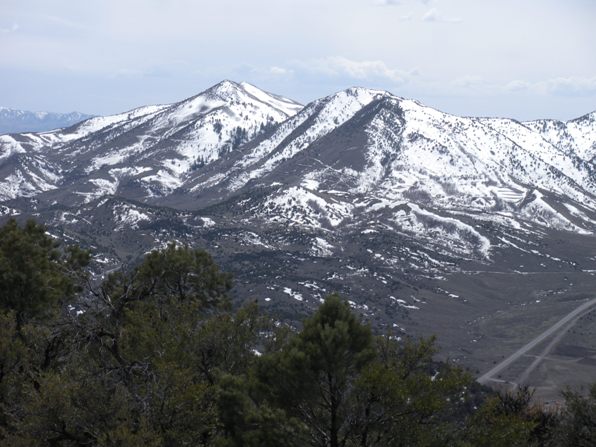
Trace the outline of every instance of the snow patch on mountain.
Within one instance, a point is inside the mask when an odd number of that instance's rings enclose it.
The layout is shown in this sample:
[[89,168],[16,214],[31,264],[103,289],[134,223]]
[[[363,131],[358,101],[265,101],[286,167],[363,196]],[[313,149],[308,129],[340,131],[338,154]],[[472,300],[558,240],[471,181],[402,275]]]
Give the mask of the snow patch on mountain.
[[528,218],[536,222],[541,223],[546,226],[573,232],[580,234],[592,234],[592,232],[576,225],[555,209],[544,199],[544,195],[539,191],[537,190],[532,192],[534,197],[522,210],[522,214]]
[[[350,119],[366,105],[370,103],[375,99],[386,94],[385,92],[359,88],[352,88],[315,102],[310,105],[276,132],[270,139],[266,140],[255,148],[234,166],[239,175],[230,184],[230,190],[236,190],[243,186],[252,179],[258,178],[271,171],[281,163],[293,157],[315,141],[326,135]],[[310,124],[305,131],[297,135],[287,144],[281,145],[294,130],[308,120]],[[260,166],[255,169],[250,167],[261,161]]]
[[147,221],[151,221],[151,216],[129,205],[119,204],[113,207],[113,212],[114,220],[117,224],[116,231],[121,231],[125,227],[137,229],[140,222]]
[[299,187],[290,187],[266,200],[260,208],[260,214],[268,217],[271,221],[278,222],[285,222],[291,225],[297,225],[308,226],[318,228],[331,226],[335,227],[341,224],[345,219],[351,215],[352,205],[331,197],[324,198],[306,189]]
[[[0,163],[21,154],[36,153],[61,166],[64,175],[60,180],[63,185],[69,183],[71,172],[78,179],[82,173],[88,177],[85,184],[98,187],[92,192],[82,191],[88,197],[97,197],[103,194],[117,192],[105,187],[105,178],[115,169],[121,170],[118,175],[119,184],[124,184],[127,178],[134,178],[136,174],[129,176],[125,169],[131,166],[154,172],[141,179],[141,184],[145,186],[147,197],[168,194],[182,185],[188,175],[232,151],[296,113],[302,106],[294,101],[267,93],[247,83],[239,84],[229,81],[225,81],[193,97],[170,105],[159,105],[142,107],[117,115],[92,118],[69,128],[37,134],[33,133],[0,137]],[[33,183],[23,193],[30,195],[47,191],[47,187],[36,191]],[[18,188],[10,187],[11,196],[21,195]]]
[[401,209],[394,214],[394,222],[403,230],[414,234],[420,238],[432,240],[435,244],[446,244],[450,250],[466,255],[473,253],[478,253],[484,258],[489,259],[492,245],[489,239],[483,235],[472,226],[454,218],[442,216],[422,208],[416,204],[412,203],[407,203],[410,212]]
[[22,153],[26,153],[26,151],[12,136],[8,135],[0,135],[0,160],[5,159],[14,154]]
[[329,257],[333,255],[333,251],[335,247],[326,240],[320,237],[315,237],[313,241],[312,247],[310,251],[312,255],[322,257]]
[[240,85],[244,91],[261,102],[267,104],[273,108],[281,111],[288,116],[292,116],[299,112],[303,107],[302,105],[290,99],[284,97],[263,92],[262,90],[246,82],[241,82]]
[[282,292],[288,295],[294,299],[298,301],[303,301],[304,299],[302,294],[296,291],[295,291],[288,287],[284,287]]

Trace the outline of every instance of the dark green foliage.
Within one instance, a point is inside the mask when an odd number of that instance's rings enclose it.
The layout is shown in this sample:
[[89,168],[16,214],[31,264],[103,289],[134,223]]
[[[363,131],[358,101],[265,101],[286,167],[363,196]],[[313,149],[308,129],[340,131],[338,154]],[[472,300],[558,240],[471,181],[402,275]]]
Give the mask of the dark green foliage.
[[459,368],[432,359],[436,353],[434,340],[399,340],[389,335],[376,337],[340,297],[331,294],[298,332],[259,314],[254,302],[231,313],[228,296],[231,284],[229,275],[220,271],[207,252],[173,244],[149,254],[135,269],[110,274],[97,290],[91,290],[95,299],[77,301],[81,315],[61,311],[78,295],[89,254],[73,246],[62,250],[34,221],[21,228],[13,220],[0,230],[0,430],[0,446],[171,446],[258,447],[513,446],[590,446],[596,435],[596,386],[587,397],[567,391],[564,411],[551,414],[532,404],[532,393],[525,387],[512,394],[477,393],[471,377]]
[[55,305],[73,297],[79,289],[81,270],[89,263],[89,253],[76,247],[71,247],[61,251],[58,243],[46,234],[45,228],[31,220],[26,223],[24,227],[20,227],[15,220],[11,218],[0,230],[0,308],[14,311],[19,325],[25,320],[53,309]]
[[222,447],[276,447],[282,445],[286,447],[302,447],[304,443],[304,438],[307,428],[303,422],[296,418],[289,417],[283,409],[271,406],[261,399],[255,396],[255,387],[245,378],[237,376],[224,376],[220,382],[220,392],[218,402],[219,417],[222,430],[215,444]]
[[232,132],[230,138],[229,144],[230,150],[236,149],[249,140],[249,137],[247,129],[237,126]]
[[436,351],[433,339],[426,340],[398,342],[388,337],[378,337],[377,342],[378,360],[367,367],[358,382],[358,399],[360,410],[357,441],[352,445],[369,446],[379,446],[384,445],[401,446],[418,445],[422,446],[441,445],[449,445],[458,435],[457,415],[465,417],[465,403],[470,399],[469,386],[471,378],[459,368],[433,362],[432,358]]
[[259,134],[264,134],[276,128],[276,123],[273,117],[269,116],[267,118],[267,122],[265,123],[261,123],[260,126],[259,130]]
[[354,403],[353,396],[354,384],[361,371],[375,356],[370,328],[361,324],[350,310],[348,304],[340,300],[338,296],[332,294],[314,315],[305,321],[303,330],[291,340],[282,351],[264,356],[260,362],[258,376],[274,405],[284,408],[289,414],[304,421],[310,427],[310,437],[314,440],[313,445],[323,445],[338,446],[350,431],[350,411]]
[[475,446],[479,445],[484,446],[506,447],[511,446],[526,446],[533,445],[532,433],[538,424],[538,411],[531,406],[531,393],[526,387],[513,392],[497,394],[488,398],[470,420],[466,435],[466,445]]
[[[96,294],[98,301],[77,320],[78,337],[73,342],[76,347],[68,367],[51,379],[61,384],[63,378],[70,376],[65,385],[77,383],[76,393],[70,393],[68,388],[59,392],[64,396],[71,396],[65,404],[71,411],[71,415],[64,409],[49,411],[49,415],[60,415],[60,423],[71,433],[89,433],[85,442],[101,445],[115,443],[152,443],[156,445],[204,445],[215,437],[217,382],[220,372],[239,372],[253,356],[250,347],[256,336],[259,318],[252,309],[241,309],[236,315],[216,314],[207,320],[205,316],[227,306],[227,292],[230,286],[230,276],[221,272],[206,252],[170,245],[166,249],[150,253],[140,265],[128,274],[120,272],[110,276]],[[41,425],[48,427],[48,420],[43,420]],[[81,390],[77,384],[86,384]],[[51,408],[51,402],[43,406]]]
[[191,304],[196,307],[199,312],[219,307],[223,308],[229,305],[227,293],[231,287],[231,275],[221,272],[208,253],[201,250],[195,250],[188,247],[180,247],[173,243],[163,250],[154,250],[146,256],[143,262],[130,273],[117,272],[111,275],[103,285],[101,289],[101,298],[108,307],[125,307],[136,301],[150,301],[161,307],[168,302],[173,300],[179,303]]
[[24,404],[39,391],[41,377],[60,363],[65,342],[61,328],[58,323],[61,305],[74,297],[81,289],[85,275],[84,267],[89,263],[89,253],[76,247],[62,248],[57,242],[47,235],[44,227],[30,220],[21,228],[14,219],[10,219],[0,230],[0,443],[14,432],[27,413]]
[[[254,357],[253,346],[263,325],[253,305],[233,314],[219,312],[228,307],[229,275],[221,272],[205,252],[171,245],[165,249],[150,253],[141,264],[129,273],[119,272],[109,276],[81,317],[56,311],[64,297],[44,301],[53,318],[17,327],[17,314],[22,308],[2,314],[0,338],[0,443],[8,445],[212,445],[218,433],[217,415],[218,379],[221,374],[245,372]],[[60,271],[69,272],[70,265],[79,265],[80,252],[71,248],[62,258],[54,244],[46,243],[52,251],[51,262],[63,260]]]
[[565,398],[565,405],[561,413],[561,419],[559,424],[554,429],[554,439],[552,445],[564,447],[583,447],[594,446],[596,441],[596,384],[593,384],[587,396],[568,390],[563,393]]
[[191,170],[197,170],[205,166],[206,164],[206,163],[203,157],[197,157],[191,166]]
[[359,322],[346,303],[333,294],[305,324],[303,330],[295,336],[279,351],[264,356],[257,365],[257,375],[267,402],[285,410],[286,414],[305,422],[307,434],[302,441],[303,445],[326,446],[443,445],[456,435],[457,428],[449,418],[467,397],[466,385],[471,379],[460,370],[443,365],[435,371],[432,356],[435,352],[432,340],[401,343],[389,337],[373,337],[369,327]]

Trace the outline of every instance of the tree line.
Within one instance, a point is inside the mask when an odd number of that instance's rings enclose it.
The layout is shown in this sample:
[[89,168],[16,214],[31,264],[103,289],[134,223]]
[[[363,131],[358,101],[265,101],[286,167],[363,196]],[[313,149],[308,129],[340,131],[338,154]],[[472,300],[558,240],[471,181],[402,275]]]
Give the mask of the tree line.
[[64,246],[48,235],[44,227],[31,220],[22,226],[12,219],[0,228],[0,446],[182,446],[247,447],[498,446],[591,446],[596,444],[596,387],[586,396],[566,391],[566,404],[559,412],[547,412],[531,403],[531,392],[526,388],[504,395],[481,388],[467,371],[451,364],[434,361],[434,339],[404,340],[373,332],[338,295],[331,295],[297,330],[262,314],[254,302],[232,310],[229,295],[233,279],[219,268],[205,251],[174,244],[148,254],[135,268],[113,272],[98,285],[91,284],[88,269],[90,253],[76,246]]

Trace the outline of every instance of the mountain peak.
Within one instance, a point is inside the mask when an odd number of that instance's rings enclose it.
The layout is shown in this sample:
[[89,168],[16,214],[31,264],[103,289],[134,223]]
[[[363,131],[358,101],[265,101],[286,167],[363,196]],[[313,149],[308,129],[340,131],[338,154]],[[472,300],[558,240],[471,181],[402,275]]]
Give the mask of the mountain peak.
[[[181,185],[188,174],[209,164],[269,130],[298,112],[303,106],[293,101],[264,91],[250,84],[224,80],[201,93],[173,104],[144,107],[117,115],[94,118],[74,127],[41,135],[36,134],[0,139],[0,158],[7,158],[17,154],[28,154],[30,160],[43,152],[44,162],[21,168],[18,164],[8,177],[0,180],[0,197],[12,198],[21,195],[33,195],[56,188],[58,183],[63,181],[62,172],[75,170],[86,178],[82,191],[77,189],[76,200],[88,201],[106,194],[124,193],[125,188],[136,197],[151,197],[169,193]],[[42,172],[38,165],[50,164],[50,160],[57,167],[51,172]],[[85,156],[85,164],[75,166],[71,160]],[[24,180],[15,187],[16,178]],[[25,169],[32,174],[25,178]],[[0,124],[4,113],[0,111]]]
[[361,95],[365,94],[375,96],[396,96],[391,93],[385,90],[369,88],[365,87],[357,86],[353,86],[343,90],[347,93],[353,95]]
[[237,90],[241,90],[241,85],[234,81],[225,79],[220,82],[207,89],[207,91],[212,92],[219,92],[223,93],[232,91]]
[[288,116],[292,116],[302,109],[303,105],[297,102],[282,96],[276,95],[261,89],[247,82],[237,82],[229,80],[224,80],[216,84],[197,96],[200,97],[206,95],[210,99],[214,99],[222,101],[226,103],[248,103],[258,103],[275,109]]
[[323,98],[316,100],[308,105],[305,109],[304,113],[309,114],[317,110],[319,114],[322,114],[322,119],[331,122],[340,123],[350,118],[359,111],[375,101],[385,98],[399,100],[399,98],[386,91],[359,87],[350,87]]
[[374,101],[386,98],[396,100],[402,100],[403,98],[398,97],[387,91],[383,90],[360,87],[351,87],[340,91],[314,102],[315,103],[320,103],[327,104],[327,107],[340,107],[361,108],[366,106]]

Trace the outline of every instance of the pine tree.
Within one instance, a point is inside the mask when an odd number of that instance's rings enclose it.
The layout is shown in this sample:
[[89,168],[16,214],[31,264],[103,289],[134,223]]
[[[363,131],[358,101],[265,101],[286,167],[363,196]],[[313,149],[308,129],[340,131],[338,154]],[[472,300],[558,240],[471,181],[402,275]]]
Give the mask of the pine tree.
[[76,247],[61,248],[59,243],[46,234],[46,228],[32,220],[27,221],[24,227],[20,227],[14,219],[10,219],[0,230],[0,309],[14,311],[19,325],[32,318],[56,309],[57,305],[71,299],[80,289],[83,270],[89,261],[89,253]]
[[370,328],[360,322],[350,310],[349,305],[336,295],[329,296],[313,316],[305,321],[302,331],[280,352],[263,358],[259,367],[260,380],[271,388],[273,401],[291,415],[301,419],[309,428],[312,446],[337,447],[345,444],[345,440],[350,434],[352,423],[353,393],[354,385],[360,373],[370,361],[374,360],[373,340]]
[[84,268],[89,262],[89,253],[75,246],[64,248],[47,234],[44,227],[31,220],[21,227],[11,218],[0,230],[0,443],[17,433],[26,413],[25,406],[29,396],[38,395],[42,378],[49,370],[62,361],[62,356],[65,345],[60,317],[63,306],[80,290],[86,275]]
[[596,383],[594,383],[587,394],[567,390],[562,393],[565,400],[565,404],[562,409],[560,422],[553,429],[553,445],[564,447],[584,447],[593,446],[596,439]]

